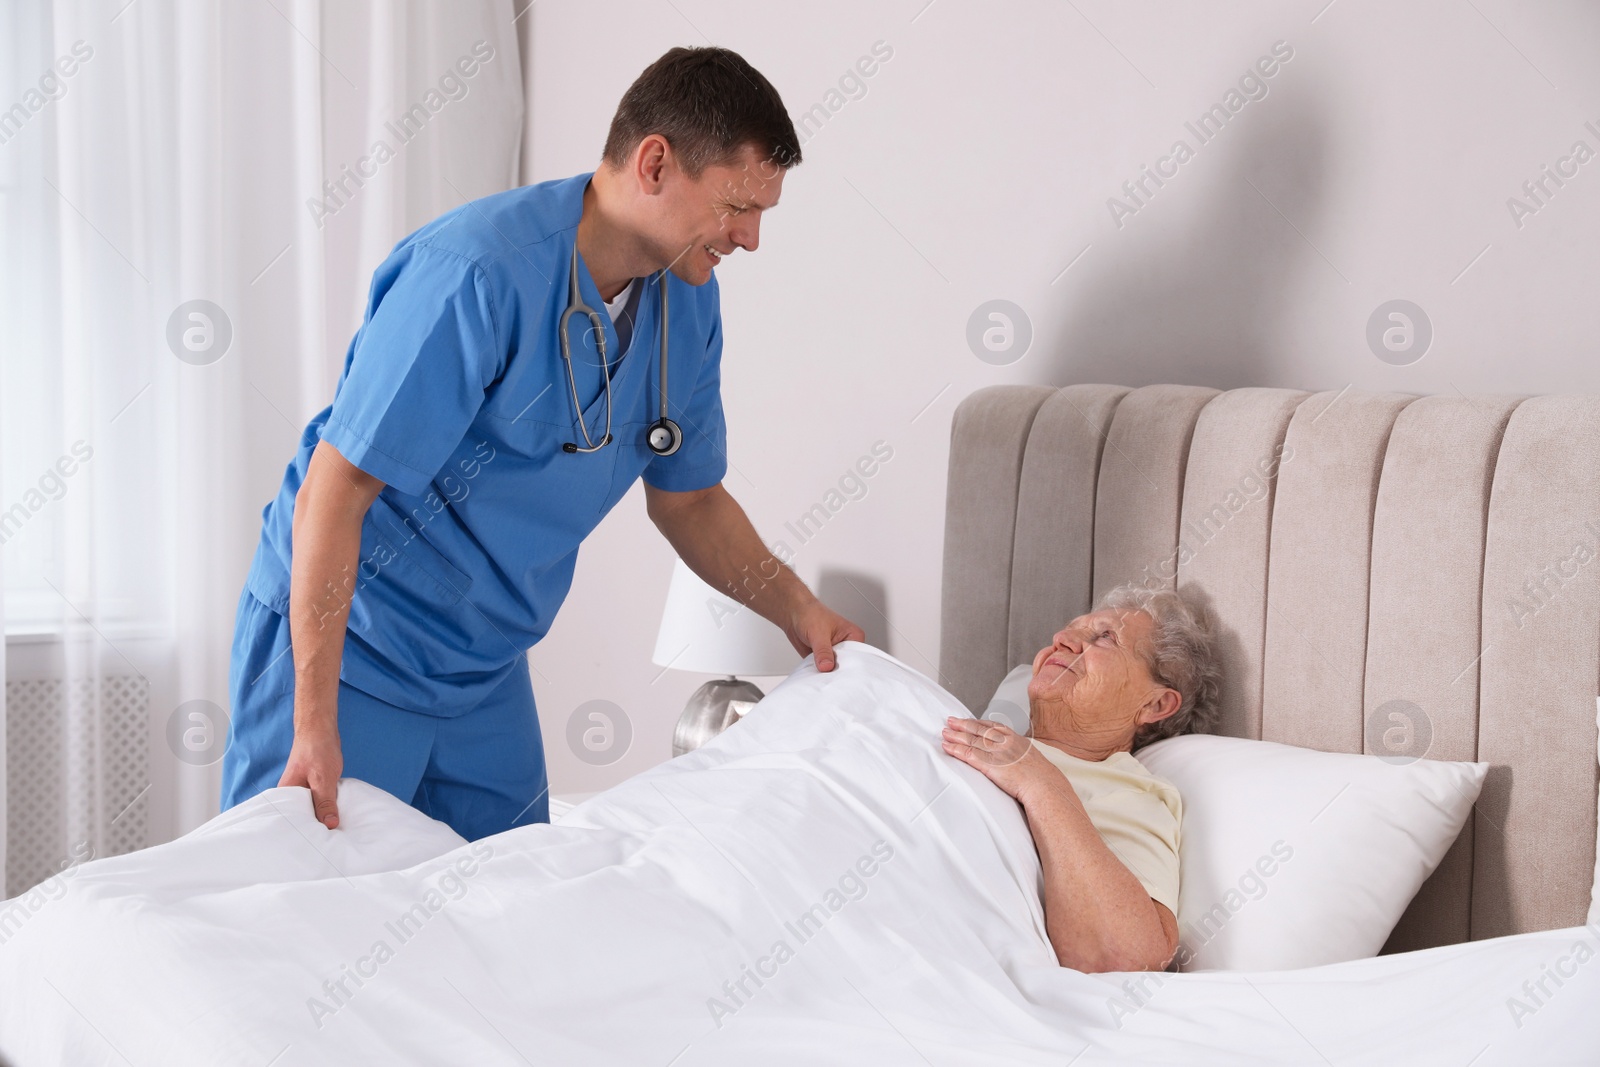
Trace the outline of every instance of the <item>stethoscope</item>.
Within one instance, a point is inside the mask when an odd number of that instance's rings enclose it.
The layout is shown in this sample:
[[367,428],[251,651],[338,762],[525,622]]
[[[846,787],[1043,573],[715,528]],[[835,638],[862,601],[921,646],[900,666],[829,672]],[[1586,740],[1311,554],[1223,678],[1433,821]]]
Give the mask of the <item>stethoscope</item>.
[[[610,431],[612,414],[611,371],[607,357],[607,341],[603,323],[598,313],[583,302],[578,279],[578,252],[575,241],[570,266],[569,304],[559,319],[560,344],[572,398],[584,446],[571,441],[562,445],[565,453],[594,453],[614,440]],[[574,313],[585,313],[591,322],[602,364],[605,401],[605,432],[597,444],[589,434],[577,391],[568,335],[568,322]],[[658,420],[647,428],[646,442],[651,452],[659,456],[670,456],[680,448],[683,437],[681,427],[668,416],[667,371],[668,349],[668,304],[666,270],[660,273],[661,303],[659,381],[660,408]]]

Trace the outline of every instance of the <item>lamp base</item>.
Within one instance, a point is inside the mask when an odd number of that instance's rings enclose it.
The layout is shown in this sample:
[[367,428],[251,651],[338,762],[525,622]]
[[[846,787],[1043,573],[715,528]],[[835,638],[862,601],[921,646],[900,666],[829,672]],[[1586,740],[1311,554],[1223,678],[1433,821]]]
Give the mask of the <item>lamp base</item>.
[[751,682],[730,677],[710,680],[697,689],[688,702],[674,730],[672,752],[674,757],[684,754],[706,743],[738,720],[753,704],[763,698],[763,692]]

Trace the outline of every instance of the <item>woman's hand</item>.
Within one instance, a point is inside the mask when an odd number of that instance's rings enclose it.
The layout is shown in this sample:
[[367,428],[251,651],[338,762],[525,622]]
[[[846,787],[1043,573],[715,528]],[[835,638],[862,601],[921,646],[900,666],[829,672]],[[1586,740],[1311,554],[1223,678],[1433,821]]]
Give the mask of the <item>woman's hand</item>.
[[950,717],[941,733],[944,751],[978,770],[1014,799],[1023,802],[1031,790],[1062,776],[1034,747],[1029,739],[1017,733],[1002,723],[979,719]]

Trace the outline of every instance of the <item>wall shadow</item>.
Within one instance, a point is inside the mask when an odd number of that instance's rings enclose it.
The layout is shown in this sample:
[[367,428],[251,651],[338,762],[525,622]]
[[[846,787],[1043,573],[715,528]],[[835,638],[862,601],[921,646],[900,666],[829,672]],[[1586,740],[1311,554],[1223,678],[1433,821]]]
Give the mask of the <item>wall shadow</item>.
[[825,567],[819,572],[816,594],[827,605],[864,629],[867,643],[892,654],[889,638],[887,587],[886,580],[864,572],[840,568]]
[[[1317,242],[1325,213],[1328,123],[1317,101],[1275,94],[1248,104],[1131,217],[1125,217],[1123,229],[1098,239],[1073,294],[1059,329],[1060,346],[1047,357],[1051,383],[1104,382],[1134,386],[1166,382],[1224,389],[1256,385],[1292,385],[1308,388],[1315,384],[1281,382],[1289,292],[1299,272],[1336,270],[1310,242]],[[1180,120],[1175,129],[1194,147],[1197,141]]]

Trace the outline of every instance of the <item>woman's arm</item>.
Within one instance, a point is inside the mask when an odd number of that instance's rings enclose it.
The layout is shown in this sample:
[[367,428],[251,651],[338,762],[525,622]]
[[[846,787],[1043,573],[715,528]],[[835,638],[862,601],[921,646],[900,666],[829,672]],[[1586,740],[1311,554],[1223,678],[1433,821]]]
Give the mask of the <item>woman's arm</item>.
[[1177,923],[1171,912],[1150,897],[1144,886],[1104,843],[1067,777],[1034,750],[1029,754],[1043,764],[1043,772],[1029,776],[1029,783],[1016,797],[1023,807],[1043,868],[1046,927],[1061,964],[1088,973],[1104,971],[1157,970],[1167,966],[1177,947]]
[[1022,805],[1043,868],[1046,929],[1060,964],[1087,973],[1165,968],[1177,949],[1177,922],[1167,908],[1152,899],[1142,884],[1104,843],[1068,779],[1027,741],[1002,724],[980,720],[950,718],[942,735],[945,751],[982,772]]

